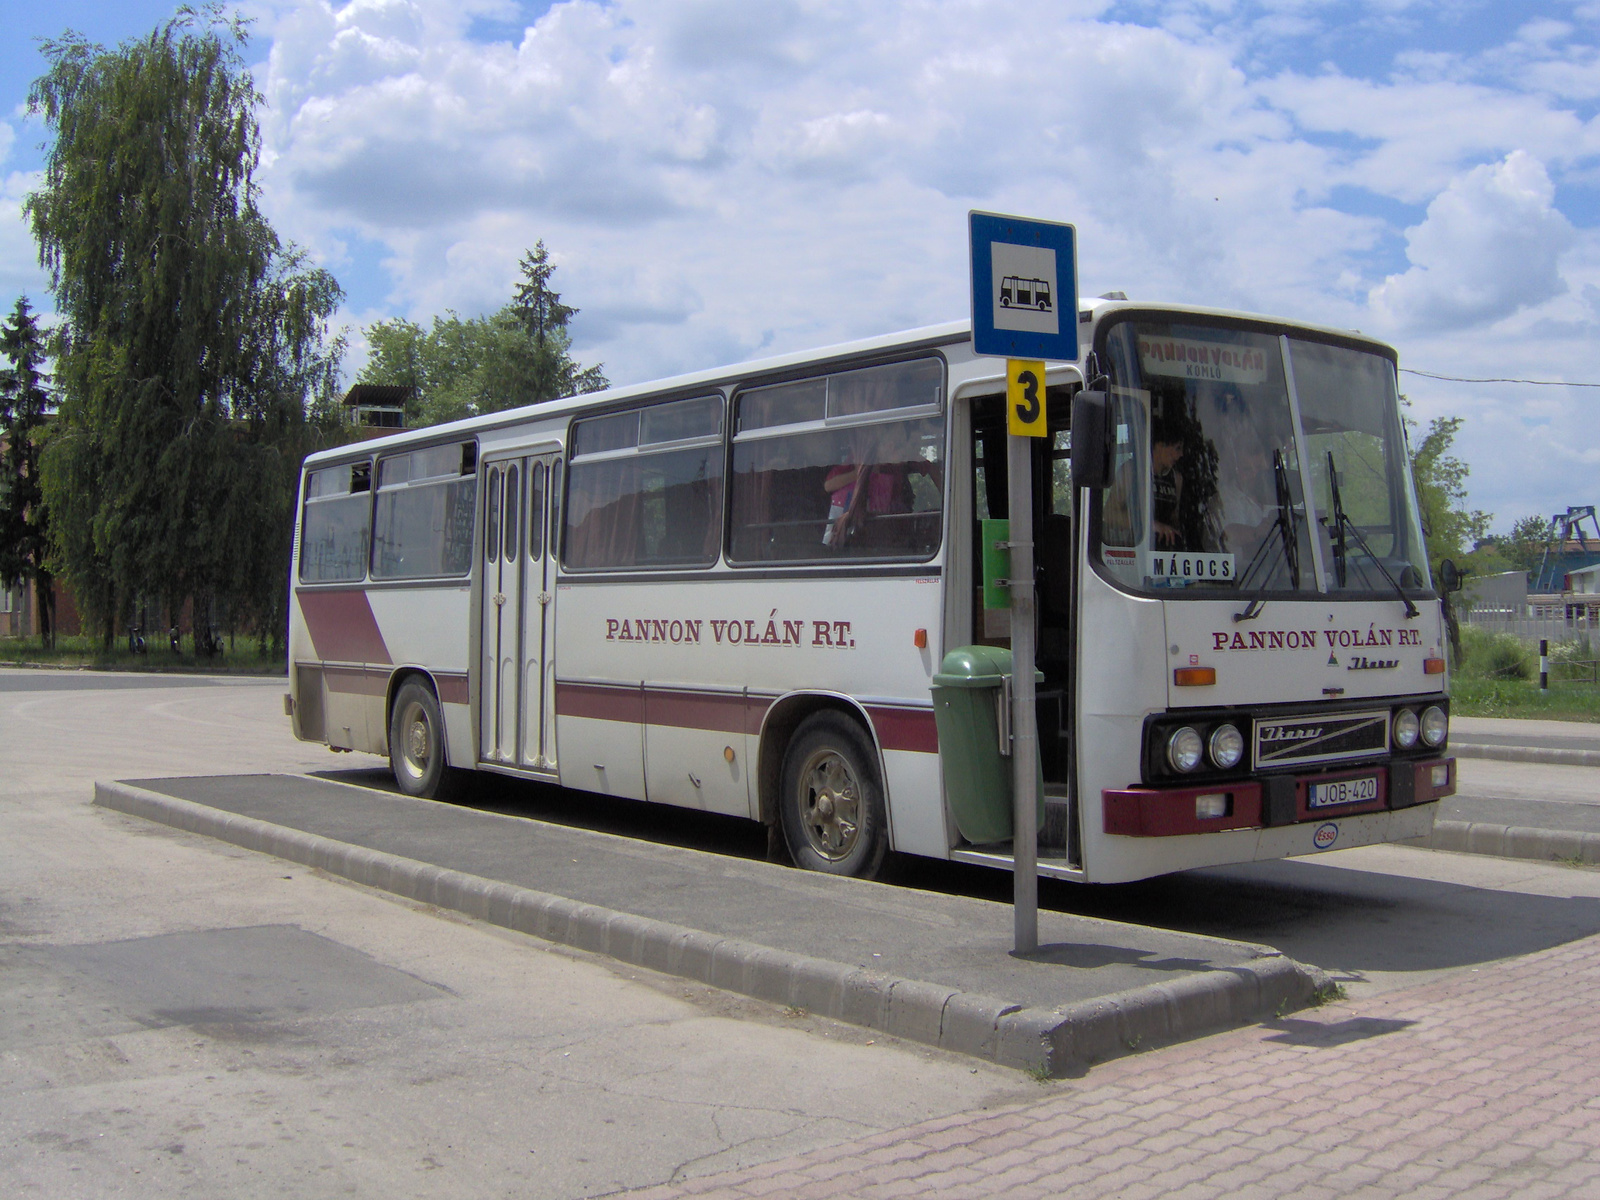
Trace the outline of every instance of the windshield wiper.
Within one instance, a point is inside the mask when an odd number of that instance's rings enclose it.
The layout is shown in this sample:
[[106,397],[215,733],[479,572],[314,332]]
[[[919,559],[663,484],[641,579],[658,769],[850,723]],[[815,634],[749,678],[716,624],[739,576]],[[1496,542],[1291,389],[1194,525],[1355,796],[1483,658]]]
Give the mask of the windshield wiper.
[[1328,475],[1332,506],[1335,514],[1335,527],[1330,538],[1335,560],[1337,585],[1342,589],[1346,585],[1347,567],[1346,523],[1348,519],[1343,508],[1333,452],[1329,451],[1327,455]]
[[[1352,536],[1403,602],[1407,619],[1414,619],[1419,615],[1419,611],[1380,558],[1374,554],[1358,529],[1343,508],[1338,481],[1338,474],[1333,453],[1329,451],[1327,455],[1328,477],[1335,524],[1332,536],[1338,585],[1343,589],[1346,579],[1346,531]],[[1368,582],[1365,571],[1361,571],[1363,582]]]
[[[1288,474],[1281,450],[1275,449],[1273,462],[1276,500],[1276,516],[1272,532],[1276,534],[1291,576],[1291,586],[1298,591],[1300,580],[1297,539],[1295,535],[1294,510],[1288,482]],[[1273,539],[1270,532],[1260,543],[1245,570],[1239,578],[1239,589],[1248,590],[1248,581],[1264,563],[1264,556]],[[1250,619],[1259,613],[1259,608],[1253,603],[1245,612],[1236,616],[1237,620]],[[1264,588],[1273,575],[1269,569],[1260,586]]]

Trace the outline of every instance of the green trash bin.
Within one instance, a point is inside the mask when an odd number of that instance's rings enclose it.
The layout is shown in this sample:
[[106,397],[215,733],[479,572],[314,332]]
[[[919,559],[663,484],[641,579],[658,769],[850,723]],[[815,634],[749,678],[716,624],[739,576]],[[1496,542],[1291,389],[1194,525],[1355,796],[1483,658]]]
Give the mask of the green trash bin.
[[[1013,834],[1014,793],[1011,756],[1001,754],[998,710],[1004,679],[1012,673],[1011,650],[979,644],[953,649],[944,656],[940,671],[932,677],[932,693],[945,791],[957,828],[967,841],[979,845],[1010,840]],[[1037,785],[1037,828],[1043,829],[1044,815],[1042,769]],[[1036,680],[1042,681],[1042,672],[1036,672]]]

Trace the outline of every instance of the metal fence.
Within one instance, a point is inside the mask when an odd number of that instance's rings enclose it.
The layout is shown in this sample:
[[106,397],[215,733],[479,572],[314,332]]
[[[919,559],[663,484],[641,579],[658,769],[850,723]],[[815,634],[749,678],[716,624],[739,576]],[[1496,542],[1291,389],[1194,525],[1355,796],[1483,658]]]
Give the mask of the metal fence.
[[1462,623],[1493,633],[1509,633],[1523,640],[1534,643],[1544,638],[1552,642],[1570,642],[1591,637],[1600,624],[1593,619],[1589,608],[1581,609],[1570,616],[1530,616],[1527,609],[1474,605],[1459,613]]

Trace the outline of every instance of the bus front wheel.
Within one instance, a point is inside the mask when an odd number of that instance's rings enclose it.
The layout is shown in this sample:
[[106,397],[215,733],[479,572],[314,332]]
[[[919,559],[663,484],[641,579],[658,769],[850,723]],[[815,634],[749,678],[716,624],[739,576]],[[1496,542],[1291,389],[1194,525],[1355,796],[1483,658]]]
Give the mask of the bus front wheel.
[[839,712],[820,712],[803,721],[785,755],[782,774],[780,816],[785,840],[796,866],[830,873],[869,878],[876,874],[887,850],[887,826],[883,797],[870,742],[857,724]]
[[389,753],[391,768],[401,792],[411,796],[447,800],[456,792],[460,773],[448,767],[445,754],[442,714],[434,692],[424,683],[414,677],[404,683],[397,694],[391,715],[389,735]]

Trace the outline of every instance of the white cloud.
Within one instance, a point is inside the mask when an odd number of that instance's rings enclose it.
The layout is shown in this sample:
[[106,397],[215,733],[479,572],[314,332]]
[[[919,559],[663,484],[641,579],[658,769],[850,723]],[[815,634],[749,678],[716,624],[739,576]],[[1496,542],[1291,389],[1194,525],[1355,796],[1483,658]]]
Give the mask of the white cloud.
[[1600,155],[1600,127],[1542,97],[1454,79],[1371,81],[1330,74],[1314,77],[1286,75],[1263,85],[1263,94],[1294,116],[1295,121],[1309,133],[1347,135],[1366,144],[1362,151],[1351,153],[1338,172],[1340,179],[1413,204],[1427,198],[1447,184],[1464,163],[1502,156],[1511,149],[1524,149],[1546,163],[1575,161]]
[[[1556,188],[1600,174],[1600,122],[1588,114],[1596,58],[1583,30],[1530,19],[1509,45],[1475,56],[1430,30],[1443,10],[1432,0],[1276,0],[1187,0],[1132,6],[1101,0],[877,0],[627,0],[558,2],[519,28],[502,0],[267,0],[264,201],[279,231],[313,248],[339,275],[354,244],[384,276],[361,300],[424,321],[447,308],[479,313],[505,302],[520,254],[542,237],[559,263],[558,286],[576,306],[579,354],[621,382],[966,315],[965,210],[976,207],[1074,220],[1080,231],[1082,289],[1260,310],[1337,325],[1393,329],[1406,363],[1463,374],[1583,373],[1598,320],[1585,288],[1600,288],[1600,259],[1558,208]],[[1288,71],[1261,63],[1310,62],[1338,30],[1403,30],[1414,51],[1365,73]],[[1462,441],[1511,461],[1504,405],[1469,390],[1416,386],[1418,413],[1467,412]],[[1570,396],[1545,397],[1519,448],[1592,445]],[[1530,486],[1578,490],[1576,476],[1508,474],[1482,467],[1473,501],[1491,509]],[[517,31],[499,44],[472,40],[475,14]]]
[[0,178],[0,307],[8,313],[17,295],[27,294],[35,311],[47,310],[51,304],[47,277],[38,264],[37,249],[29,223],[22,210],[24,198],[39,186],[41,178],[37,172],[12,172]]
[[1404,274],[1392,275],[1371,293],[1374,310],[1402,330],[1472,329],[1553,298],[1567,288],[1558,268],[1559,256],[1573,243],[1573,225],[1552,206],[1553,186],[1542,163],[1520,149],[1498,163],[1480,166],[1456,179],[1430,203],[1425,221],[1406,231],[1411,266]]

